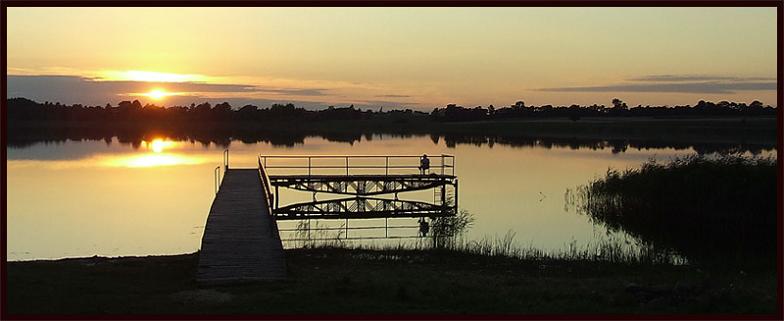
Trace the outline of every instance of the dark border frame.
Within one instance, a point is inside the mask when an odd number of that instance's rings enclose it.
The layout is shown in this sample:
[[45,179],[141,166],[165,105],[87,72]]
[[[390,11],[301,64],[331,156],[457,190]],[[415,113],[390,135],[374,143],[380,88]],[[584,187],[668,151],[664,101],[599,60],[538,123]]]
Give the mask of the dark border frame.
[[[780,162],[784,155],[784,94],[782,90],[782,55],[784,20],[784,3],[780,0],[576,0],[377,0],[193,0],[137,0],[3,0],[0,4],[0,20],[4,25],[0,47],[3,56],[2,63],[3,70],[2,93],[0,104],[2,108],[0,141],[3,146],[1,153],[3,161],[0,167],[4,189],[0,189],[0,203],[2,207],[0,218],[0,228],[2,228],[0,274],[0,319],[31,320],[100,320],[107,319],[130,320],[144,319],[151,320],[249,320],[262,319],[285,320],[313,320],[317,319],[340,320],[362,320],[367,319],[390,320],[412,319],[423,320],[517,320],[521,319],[544,320],[627,320],[631,319],[650,320],[784,320],[784,288],[782,268],[783,228],[784,167]],[[176,7],[180,6],[211,7],[345,7],[352,6],[375,7],[766,7],[777,8],[777,157],[778,161],[777,185],[777,309],[774,315],[737,315],[723,314],[707,315],[693,314],[653,315],[620,314],[506,315],[294,315],[79,315],[10,315],[5,309],[7,302],[7,191],[7,124],[6,101],[8,97],[7,86],[7,7],[33,7],[31,6],[72,7]]]

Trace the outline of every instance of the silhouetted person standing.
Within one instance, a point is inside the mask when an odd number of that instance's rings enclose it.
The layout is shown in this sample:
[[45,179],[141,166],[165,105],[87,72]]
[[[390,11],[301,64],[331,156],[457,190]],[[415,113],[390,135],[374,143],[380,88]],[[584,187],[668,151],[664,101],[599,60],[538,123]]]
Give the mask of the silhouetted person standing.
[[425,153],[420,160],[420,167],[419,167],[421,175],[422,174],[426,174],[429,169],[430,165],[430,161]]
[[420,236],[425,237],[426,237],[429,231],[429,223],[425,220],[424,216],[423,218],[420,218],[419,223],[420,226],[419,227]]

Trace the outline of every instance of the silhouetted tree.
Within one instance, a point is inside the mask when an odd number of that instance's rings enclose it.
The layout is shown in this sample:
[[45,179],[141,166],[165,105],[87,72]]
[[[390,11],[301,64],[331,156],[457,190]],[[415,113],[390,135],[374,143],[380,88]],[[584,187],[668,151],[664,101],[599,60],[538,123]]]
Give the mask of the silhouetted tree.
[[628,109],[628,107],[626,103],[621,100],[617,98],[614,98],[612,101],[613,107],[617,109]]

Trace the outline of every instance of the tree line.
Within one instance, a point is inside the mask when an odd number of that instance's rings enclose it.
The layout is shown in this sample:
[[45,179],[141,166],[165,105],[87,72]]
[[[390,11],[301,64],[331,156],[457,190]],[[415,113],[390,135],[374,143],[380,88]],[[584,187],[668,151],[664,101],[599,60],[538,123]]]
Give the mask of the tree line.
[[528,106],[521,100],[508,107],[496,108],[492,105],[485,108],[481,106],[470,108],[450,104],[443,108],[435,108],[429,113],[409,109],[377,110],[356,108],[352,105],[348,107],[330,107],[319,110],[310,110],[290,104],[274,104],[266,109],[253,105],[247,105],[237,108],[226,102],[213,105],[208,102],[186,106],[161,107],[154,104],[143,105],[138,100],[121,102],[115,106],[108,104],[104,106],[90,106],[79,104],[68,105],[48,102],[41,103],[25,98],[12,98],[7,100],[7,116],[9,120],[48,121],[136,121],[153,122],[157,121],[174,122],[200,121],[221,122],[250,122],[287,120],[310,121],[333,120],[386,119],[397,121],[403,121],[411,119],[426,119],[443,122],[527,118],[568,118],[575,122],[584,117],[651,116],[722,116],[737,115],[741,116],[776,115],[776,108],[755,101],[750,104],[723,101],[716,103],[701,100],[694,106],[638,106],[629,108],[621,99],[613,99],[610,107],[600,105],[582,106],[578,105],[564,106],[543,105],[539,106]]
[[499,119],[548,117],[564,117],[576,122],[583,117],[626,116],[723,116],[732,115],[750,116],[759,115],[776,115],[776,109],[771,106],[765,106],[759,101],[754,100],[751,104],[722,101],[718,103],[708,102],[701,100],[694,106],[686,105],[672,106],[644,106],[640,105],[630,108],[621,99],[615,98],[611,102],[613,106],[598,105],[582,106],[575,104],[568,106],[554,106],[550,105],[534,106],[527,106],[524,101],[519,101],[509,107],[495,108],[492,104],[486,108],[479,106],[472,108],[468,108],[451,104],[443,108],[435,108],[430,115],[432,119],[442,121],[469,121]]

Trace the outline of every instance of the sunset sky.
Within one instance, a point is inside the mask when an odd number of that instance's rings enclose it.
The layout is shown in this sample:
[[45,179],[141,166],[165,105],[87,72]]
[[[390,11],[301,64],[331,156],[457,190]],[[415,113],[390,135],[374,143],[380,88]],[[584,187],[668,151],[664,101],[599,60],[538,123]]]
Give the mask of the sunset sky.
[[749,102],[756,100],[776,106],[776,8],[41,8],[8,8],[8,88],[10,97],[25,97],[40,101],[102,105],[133,99],[165,106],[228,101],[237,107],[249,103],[264,107],[276,102],[315,108],[353,104],[362,107],[407,107],[426,110],[452,103],[467,106],[507,106],[520,99],[531,105],[606,104],[615,96],[633,106],[691,104],[701,99]]

